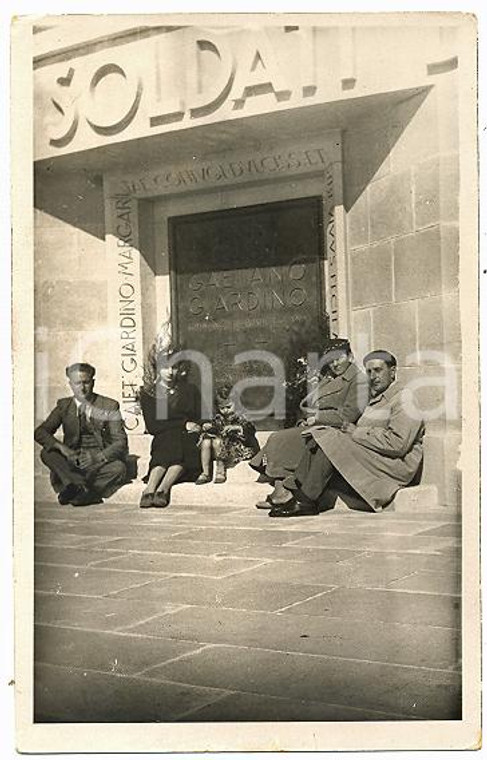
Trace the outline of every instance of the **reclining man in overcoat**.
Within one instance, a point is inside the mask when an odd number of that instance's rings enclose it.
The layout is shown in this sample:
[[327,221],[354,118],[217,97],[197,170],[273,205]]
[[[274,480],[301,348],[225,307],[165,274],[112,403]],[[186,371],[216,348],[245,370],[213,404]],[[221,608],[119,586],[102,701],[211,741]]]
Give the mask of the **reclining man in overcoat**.
[[320,501],[333,475],[338,472],[351,487],[361,496],[372,512],[380,511],[392,501],[398,489],[411,483],[422,462],[424,425],[418,414],[411,392],[395,382],[397,360],[389,351],[380,350],[369,353],[363,360],[370,387],[371,399],[356,424],[345,421],[340,430],[327,427],[312,428],[307,432],[306,447],[294,475],[285,479],[283,485],[293,495],[284,505],[273,508],[269,513],[269,517],[287,517],[318,514]]
[[[42,446],[41,459],[51,472],[51,482],[61,504],[71,504],[77,507],[101,502],[103,498],[113,494],[126,478],[127,438],[117,401],[110,398],[94,393],[95,368],[85,363],[76,363],[66,368],[66,373],[73,396],[60,399],[46,420],[36,428],[34,438]],[[63,443],[53,435],[61,425],[63,429]]]

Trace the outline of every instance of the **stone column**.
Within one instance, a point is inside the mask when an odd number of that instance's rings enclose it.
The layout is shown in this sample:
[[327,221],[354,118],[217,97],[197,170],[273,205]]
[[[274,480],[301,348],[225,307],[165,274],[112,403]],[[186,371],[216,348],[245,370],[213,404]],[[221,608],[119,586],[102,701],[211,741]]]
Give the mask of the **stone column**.
[[144,433],[144,423],[137,404],[136,394],[142,380],[144,359],[142,333],[142,299],[138,215],[138,200],[128,191],[126,186],[114,179],[108,179],[105,184],[106,246],[110,270],[109,287],[109,318],[114,341],[117,345],[117,366],[114,370],[118,379],[121,410],[127,429],[129,433]]

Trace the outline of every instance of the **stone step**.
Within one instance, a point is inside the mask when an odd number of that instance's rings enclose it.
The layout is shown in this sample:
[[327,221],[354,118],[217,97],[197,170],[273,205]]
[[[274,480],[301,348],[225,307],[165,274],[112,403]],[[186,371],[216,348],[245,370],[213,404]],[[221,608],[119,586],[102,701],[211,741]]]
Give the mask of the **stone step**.
[[[172,489],[171,498],[171,504],[186,506],[211,505],[234,506],[251,506],[260,500],[264,499],[269,491],[269,486],[257,483],[247,483],[244,488],[228,482],[223,484],[210,484],[198,486],[193,483],[180,483]],[[135,481],[126,485],[113,497],[113,501],[120,501],[124,503],[138,503],[144,485],[139,481]]]
[[[243,505],[256,495],[257,500],[264,497],[269,491],[268,486],[256,483],[257,473],[245,462],[227,470],[227,483],[217,486],[218,491],[208,486],[195,486],[191,484],[180,484],[174,492],[173,498],[178,499],[178,503],[196,504],[213,502]],[[418,512],[438,506],[438,490],[435,485],[424,484],[399,491],[389,509],[411,512]],[[147,471],[150,455],[150,449],[151,437],[147,435],[130,436],[130,452],[138,457],[137,466],[139,477],[143,477]],[[262,447],[271,433],[267,431],[258,431],[257,437]],[[341,495],[333,493],[331,498],[338,498],[338,504],[345,506],[346,502]],[[240,491],[239,486],[245,487],[244,492],[235,494],[234,490]],[[183,500],[179,501],[179,493]],[[192,500],[184,502],[184,498]],[[253,489],[250,496],[249,488]]]
[[[209,484],[197,487],[194,483],[182,483],[173,488],[171,501],[175,504],[188,506],[207,505],[249,506],[262,499],[269,493],[271,486],[257,482],[257,474],[245,461],[227,470],[227,482],[223,484]],[[420,513],[424,511],[441,510],[442,514],[456,513],[456,507],[443,507],[438,504],[437,486],[424,484],[400,490],[389,507],[389,511]],[[151,436],[145,435],[134,435],[129,438],[129,448],[132,456],[137,457],[137,479],[123,486],[109,501],[138,504],[144,486],[141,479],[147,471],[150,455]],[[47,471],[44,467],[36,477],[36,499],[50,501],[57,500],[51,489]],[[353,507],[360,508],[360,502],[356,497],[331,491],[329,495],[330,502],[341,508]],[[266,431],[256,434],[262,447],[270,433]]]
[[[454,507],[441,507],[438,503],[438,495],[436,486],[426,485],[420,485],[399,490],[396,495],[392,503],[387,507],[387,511],[391,512],[406,513],[421,513],[433,510],[437,510],[443,513],[449,512],[456,515],[458,511]],[[363,508],[363,503],[357,497],[339,492],[332,489],[328,494],[328,500],[337,508],[354,508],[358,509]]]
[[[209,484],[197,487],[194,483],[180,483],[173,488],[171,500],[173,504],[191,506],[205,505],[250,506],[265,498],[270,490],[270,486],[256,482],[255,475],[244,462],[238,468],[246,467],[252,476],[251,480],[234,482],[229,478],[225,484]],[[414,487],[401,489],[387,511],[402,513],[416,513],[436,511],[446,516],[457,514],[456,508],[442,507],[438,503],[436,486],[420,485]],[[109,501],[127,504],[138,504],[144,485],[141,480],[137,479],[123,486]],[[56,502],[56,497],[50,486],[49,479],[45,475],[36,477],[35,488],[36,499],[40,501]],[[343,509],[353,507],[360,508],[360,502],[352,497],[331,491],[329,497],[334,506]]]
[[[150,455],[150,449],[152,438],[153,437],[147,434],[130,435],[128,436],[129,448],[130,453],[148,459]],[[257,431],[256,436],[260,446],[263,447],[271,434],[271,431]]]
[[[228,468],[226,472],[227,476],[227,482],[236,486],[240,485],[245,487],[250,484],[254,483],[258,477],[258,473],[247,464],[247,462],[243,462],[234,467]],[[137,460],[137,468],[138,478],[140,479],[144,477],[148,470],[149,460],[141,457]]]
[[[250,506],[261,500],[264,500],[270,489],[269,485],[252,482],[246,483],[243,489],[228,481],[224,484],[208,484],[204,486],[197,486],[193,483],[181,483],[172,489],[171,503],[190,506],[205,505]],[[418,513],[438,509],[436,490],[430,486],[415,486],[398,492],[388,511],[407,513]],[[142,483],[135,481],[126,485],[111,500],[126,503],[138,503],[142,489]],[[332,497],[336,498],[335,507],[346,509],[350,507],[350,500],[343,498],[340,494],[332,492]],[[446,513],[449,509],[445,507],[440,510]]]
[[[256,483],[254,477],[254,482],[241,483],[235,484],[228,481],[223,484],[210,484],[198,486],[193,483],[179,483],[172,490],[171,503],[185,506],[212,505],[244,506],[253,504],[262,499],[270,492],[269,485]],[[142,492],[144,488],[144,483],[138,479],[124,485],[107,501],[128,504],[138,504]],[[52,490],[48,478],[38,477],[35,482],[35,490],[36,500],[41,501],[56,502],[56,496]]]
[[438,501],[438,488],[434,485],[425,484],[399,490],[395,497],[393,504],[397,511],[410,512],[419,512],[439,506]]

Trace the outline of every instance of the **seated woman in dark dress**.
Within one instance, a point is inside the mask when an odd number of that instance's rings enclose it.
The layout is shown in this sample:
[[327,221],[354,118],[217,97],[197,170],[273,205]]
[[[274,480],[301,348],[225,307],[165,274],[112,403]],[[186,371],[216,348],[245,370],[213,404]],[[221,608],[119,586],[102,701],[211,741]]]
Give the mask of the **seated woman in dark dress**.
[[199,450],[197,446],[201,429],[199,422],[201,411],[200,393],[196,386],[187,381],[180,365],[171,366],[165,362],[159,369],[155,383],[147,385],[140,389],[139,399],[147,431],[153,436],[148,474],[145,479],[146,485],[139,503],[140,508],[165,507],[169,504],[171,488],[184,475],[185,480],[195,480],[201,471]]
[[340,428],[345,422],[356,422],[368,402],[369,392],[366,376],[354,363],[349,341],[342,338],[330,339],[323,357],[325,373],[317,385],[303,400],[300,405],[302,417],[296,427],[273,432],[264,447],[249,463],[274,486],[272,493],[267,496],[265,501],[257,504],[257,508],[266,509],[285,504],[292,495],[283,487],[283,480],[293,474],[305,450],[306,431],[316,426],[323,426]]

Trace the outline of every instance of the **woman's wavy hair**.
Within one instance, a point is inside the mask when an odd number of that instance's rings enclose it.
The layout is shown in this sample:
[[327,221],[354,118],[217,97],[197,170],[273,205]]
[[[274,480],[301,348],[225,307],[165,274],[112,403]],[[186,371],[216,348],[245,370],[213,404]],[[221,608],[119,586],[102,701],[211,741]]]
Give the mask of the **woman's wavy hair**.
[[[143,369],[142,386],[145,392],[155,396],[157,382],[160,368],[170,361],[174,355],[183,350],[181,346],[174,343],[171,336],[170,322],[168,321],[162,325],[158,334],[152,343],[147,353]],[[190,367],[190,363],[184,359],[180,361],[175,362],[173,366],[176,371],[176,382],[184,381],[187,377]]]

